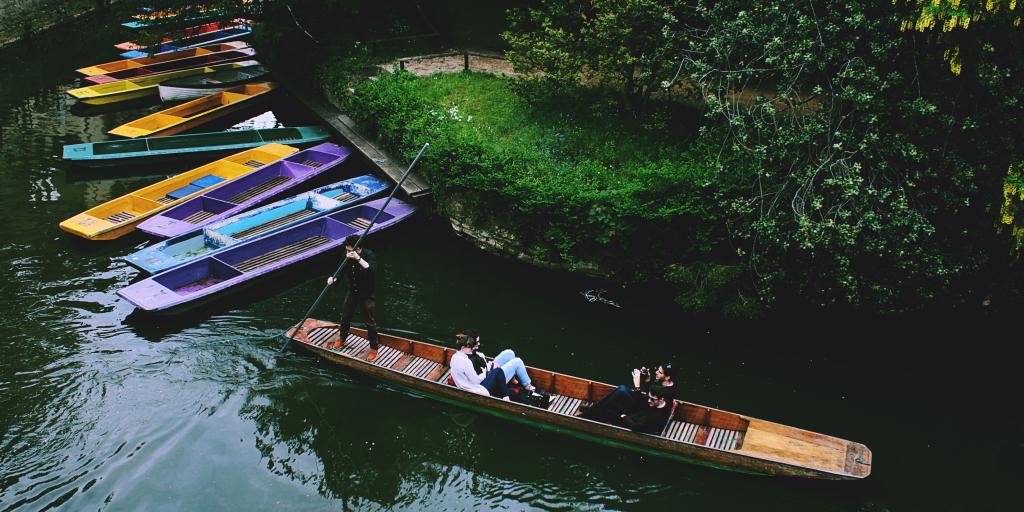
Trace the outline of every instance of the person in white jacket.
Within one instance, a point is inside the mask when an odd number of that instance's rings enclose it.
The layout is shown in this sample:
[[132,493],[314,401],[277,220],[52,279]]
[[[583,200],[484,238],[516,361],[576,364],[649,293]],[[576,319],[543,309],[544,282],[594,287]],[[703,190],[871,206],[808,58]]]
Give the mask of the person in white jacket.
[[471,336],[464,334],[458,334],[456,342],[459,349],[451,358],[450,365],[452,378],[458,388],[482,395],[487,395],[508,400],[507,383],[506,373],[501,366],[494,365],[493,360],[485,370],[477,373],[472,362],[469,358],[478,342],[475,336]]

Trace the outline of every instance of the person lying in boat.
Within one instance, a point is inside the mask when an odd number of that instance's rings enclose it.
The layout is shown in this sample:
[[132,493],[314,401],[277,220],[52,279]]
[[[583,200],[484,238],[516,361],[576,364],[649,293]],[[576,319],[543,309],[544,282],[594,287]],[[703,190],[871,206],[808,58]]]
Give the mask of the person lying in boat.
[[480,351],[481,343],[481,337],[473,331],[466,329],[465,334],[476,342],[469,357],[474,366],[475,373],[480,373],[490,369],[489,363],[502,368],[506,376],[506,384],[512,384],[514,380],[527,391],[535,390],[522,359],[517,357],[512,349],[506,349],[500,352],[493,360],[489,360],[485,354]]
[[[459,333],[456,337],[456,343],[459,349],[452,357],[450,364],[452,378],[456,386],[462,389],[483,395],[487,395],[509,400],[507,385],[511,378],[516,377],[525,388],[533,389],[523,361],[510,350],[506,350],[493,360],[487,361],[483,354],[476,351],[480,345],[479,336],[473,334]],[[471,357],[476,352],[484,361],[484,366],[479,370],[475,367]]]
[[611,393],[601,400],[589,407],[581,407],[577,415],[589,419],[606,423],[615,423],[623,415],[630,415],[643,409],[648,404],[650,395],[656,391],[663,393],[666,401],[671,404],[676,396],[676,389],[674,381],[675,369],[671,363],[665,363],[651,372],[645,367],[632,370],[632,386],[620,385]]
[[657,435],[662,433],[671,416],[672,408],[670,395],[675,393],[669,391],[670,387],[659,387],[653,388],[647,395],[647,404],[631,414],[621,414],[614,424],[639,432]]

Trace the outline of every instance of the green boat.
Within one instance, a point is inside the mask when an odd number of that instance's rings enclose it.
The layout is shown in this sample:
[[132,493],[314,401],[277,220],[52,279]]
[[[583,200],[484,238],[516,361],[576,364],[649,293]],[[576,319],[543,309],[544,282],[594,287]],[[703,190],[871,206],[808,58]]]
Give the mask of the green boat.
[[291,145],[310,144],[327,140],[330,136],[326,130],[317,126],[227,131],[108,141],[101,142],[65,145],[63,149],[63,159],[78,165],[89,167],[98,167],[131,164],[143,162],[152,163],[177,159],[204,158],[221,153],[231,153],[272,143]]

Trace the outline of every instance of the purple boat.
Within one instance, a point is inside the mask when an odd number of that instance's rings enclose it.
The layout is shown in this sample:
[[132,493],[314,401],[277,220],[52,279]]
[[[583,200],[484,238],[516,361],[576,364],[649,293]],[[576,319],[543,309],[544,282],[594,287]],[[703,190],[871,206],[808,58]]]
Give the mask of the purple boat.
[[[116,292],[141,310],[152,313],[171,314],[196,306],[218,293],[250,282],[262,276],[341,247],[347,235],[362,233],[387,200],[381,199],[356,206],[288,228],[271,235],[243,243],[130,285]],[[391,227],[414,213],[415,206],[393,198],[371,229],[372,233]]]
[[194,230],[207,224],[227,218],[279,194],[331,169],[347,159],[352,150],[331,143],[323,143],[270,164],[260,169],[193,198],[145,221],[138,226],[138,230],[160,237],[171,237]]

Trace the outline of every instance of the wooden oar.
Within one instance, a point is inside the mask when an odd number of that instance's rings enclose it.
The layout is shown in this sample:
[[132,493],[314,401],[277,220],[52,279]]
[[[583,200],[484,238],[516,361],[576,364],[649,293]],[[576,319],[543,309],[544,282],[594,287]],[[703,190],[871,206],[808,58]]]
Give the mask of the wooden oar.
[[[410,174],[421,156],[430,144],[425,143],[406,171],[391,192],[383,204],[363,231],[353,247],[353,250],[357,250],[361,243],[388,205],[395,194]],[[293,328],[293,333],[288,338],[279,351],[283,351],[288,348],[298,333],[298,330],[310,316],[310,315],[319,304],[326,294],[331,285],[327,284],[323,289],[317,298],[306,312],[304,316]],[[330,277],[336,280],[343,270],[350,259],[345,257],[337,269]],[[288,334],[286,329],[283,334]]]

